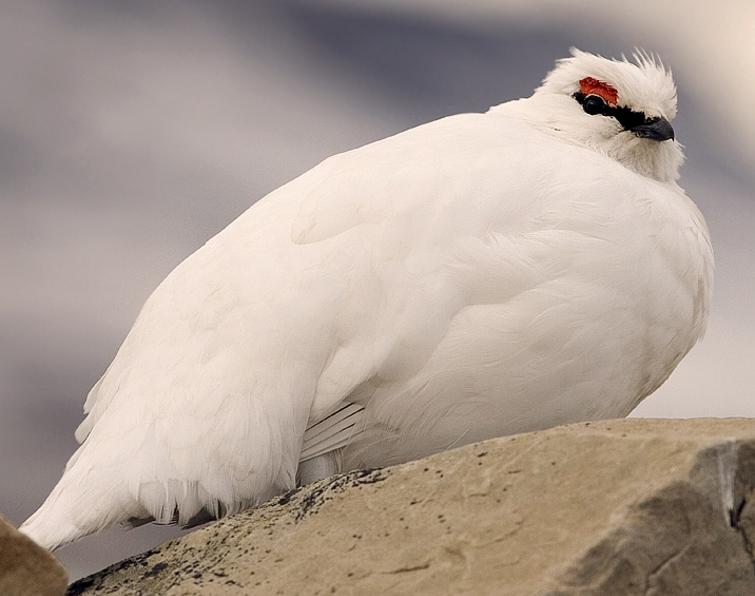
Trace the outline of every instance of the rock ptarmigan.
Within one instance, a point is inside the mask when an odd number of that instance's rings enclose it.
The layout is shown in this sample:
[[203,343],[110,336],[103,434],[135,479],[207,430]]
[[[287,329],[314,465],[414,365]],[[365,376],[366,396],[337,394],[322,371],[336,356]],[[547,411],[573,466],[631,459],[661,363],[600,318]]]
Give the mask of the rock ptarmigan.
[[75,435],[81,444],[54,490],[21,530],[51,549],[122,521],[150,519],[186,523],[203,514],[221,516],[261,502],[282,491],[340,470],[394,464],[481,439],[583,420],[625,416],[664,381],[704,331],[711,295],[713,260],[705,221],[676,181],[683,154],[670,123],[677,110],[673,78],[657,60],[644,53],[616,61],[574,50],[571,57],[560,61],[531,97],[495,106],[486,113],[454,115],[330,158],[262,199],[172,271],[149,298],[115,358],[86,400],[86,417]]

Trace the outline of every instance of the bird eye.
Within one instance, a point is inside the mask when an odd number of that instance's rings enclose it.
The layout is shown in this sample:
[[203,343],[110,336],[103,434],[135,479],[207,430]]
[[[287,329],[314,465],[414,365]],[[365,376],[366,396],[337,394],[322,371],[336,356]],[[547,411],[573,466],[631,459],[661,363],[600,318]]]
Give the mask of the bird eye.
[[584,110],[587,114],[593,115],[602,114],[606,109],[608,107],[607,104],[603,98],[597,95],[588,95],[584,100],[582,105]]

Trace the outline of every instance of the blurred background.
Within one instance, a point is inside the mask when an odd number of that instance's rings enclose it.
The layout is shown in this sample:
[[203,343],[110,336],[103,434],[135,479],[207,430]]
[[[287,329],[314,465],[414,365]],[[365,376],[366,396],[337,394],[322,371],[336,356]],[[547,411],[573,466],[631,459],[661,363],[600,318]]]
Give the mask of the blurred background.
[[[484,110],[491,105],[530,94],[557,58],[567,56],[570,45],[614,57],[639,46],[658,52],[677,75],[680,113],[674,126],[689,155],[681,181],[709,221],[717,258],[715,305],[708,334],[666,384],[637,409],[635,416],[755,416],[755,233],[755,118],[755,55],[751,39],[755,6],[750,0],[712,2],[465,0],[310,0],[233,1],[5,0],[0,9],[0,280],[0,512],[17,525],[32,513],[51,489],[76,445],[73,438],[87,391],[108,364],[148,294],[174,266],[261,196],[331,155],[448,114]],[[149,526],[131,531],[111,530],[58,552],[73,579],[180,533],[174,528]]]

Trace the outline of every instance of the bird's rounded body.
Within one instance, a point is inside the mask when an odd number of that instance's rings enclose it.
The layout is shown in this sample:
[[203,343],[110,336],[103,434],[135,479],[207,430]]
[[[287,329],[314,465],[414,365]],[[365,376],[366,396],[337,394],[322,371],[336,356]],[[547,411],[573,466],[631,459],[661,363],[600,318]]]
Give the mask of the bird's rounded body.
[[[608,156],[560,138],[519,118],[515,101],[487,113],[452,116],[333,157],[262,199],[175,269],[148,300],[110,367],[87,399],[88,416],[76,435],[84,443],[68,465],[64,479],[46,502],[47,515],[28,520],[27,532],[51,546],[132,516],[187,520],[203,508],[217,514],[255,504],[294,485],[306,429],[346,403],[359,406],[360,420],[337,450],[340,469],[389,465],[473,441],[575,421],[625,416],[666,378],[703,332],[710,296],[712,256],[703,217],[675,182],[645,177]],[[99,515],[77,510],[75,485],[84,485],[91,503],[105,503]]]

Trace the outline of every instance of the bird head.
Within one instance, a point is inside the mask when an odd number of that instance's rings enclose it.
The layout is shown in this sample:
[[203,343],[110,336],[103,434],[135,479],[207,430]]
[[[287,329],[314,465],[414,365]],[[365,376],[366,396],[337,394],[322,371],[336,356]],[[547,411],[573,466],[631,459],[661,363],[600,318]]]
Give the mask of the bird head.
[[589,147],[612,158],[643,175],[665,182],[675,182],[683,157],[682,147],[676,140],[672,123],[677,111],[676,88],[671,74],[657,58],[641,50],[635,52],[631,61],[624,57],[620,60],[608,59],[572,48],[570,57],[559,61],[532,96],[520,103],[529,103],[526,119],[546,130],[570,141]]

